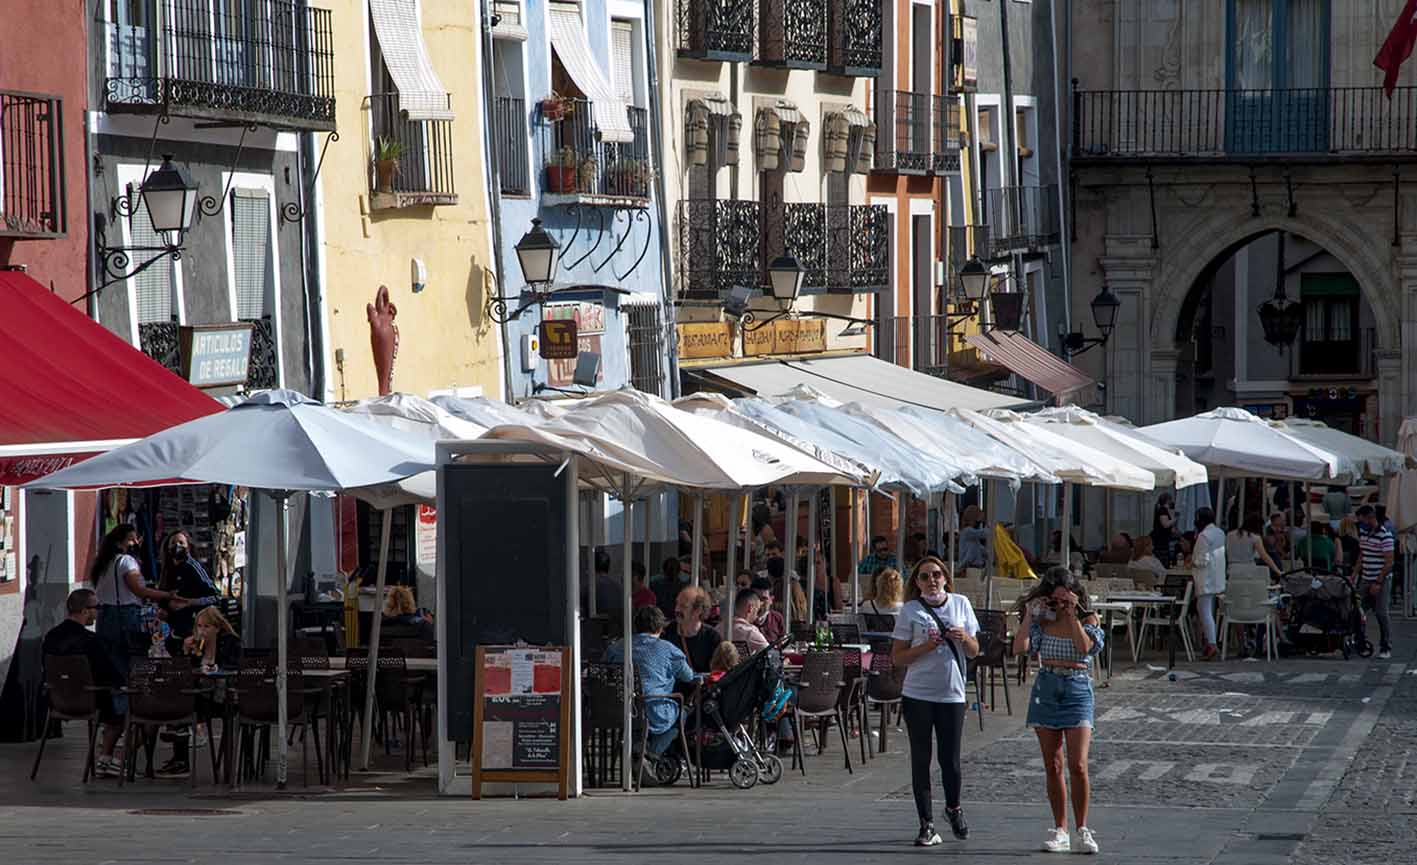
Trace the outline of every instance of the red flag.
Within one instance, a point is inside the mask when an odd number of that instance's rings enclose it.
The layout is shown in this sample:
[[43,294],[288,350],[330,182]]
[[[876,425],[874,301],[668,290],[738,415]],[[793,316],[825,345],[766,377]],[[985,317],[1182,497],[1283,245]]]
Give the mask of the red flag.
[[1407,0],[1399,17],[1374,60],[1374,65],[1385,71],[1383,86],[1386,95],[1391,98],[1402,65],[1411,55],[1417,42],[1417,0]]

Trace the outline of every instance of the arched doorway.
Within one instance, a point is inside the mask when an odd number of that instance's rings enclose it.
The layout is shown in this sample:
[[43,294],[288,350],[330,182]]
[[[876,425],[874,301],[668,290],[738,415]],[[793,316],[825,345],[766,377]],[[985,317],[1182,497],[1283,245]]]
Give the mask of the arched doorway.
[[[1178,351],[1175,414],[1181,417],[1222,405],[1238,405],[1266,417],[1306,416],[1359,436],[1378,438],[1378,382],[1376,353],[1385,341],[1380,322],[1356,274],[1326,245],[1283,226],[1251,233],[1230,244],[1204,264],[1180,302],[1173,334]],[[1281,279],[1288,297],[1303,304],[1303,322],[1294,344],[1283,351],[1264,341],[1258,306],[1273,296]]]

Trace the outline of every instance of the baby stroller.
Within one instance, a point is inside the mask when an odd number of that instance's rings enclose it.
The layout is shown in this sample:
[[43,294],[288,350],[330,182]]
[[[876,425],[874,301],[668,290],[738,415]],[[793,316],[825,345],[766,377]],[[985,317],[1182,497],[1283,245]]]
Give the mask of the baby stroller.
[[1366,635],[1366,622],[1356,585],[1348,578],[1341,575],[1319,571],[1300,570],[1288,572],[1283,576],[1284,590],[1287,597],[1285,637],[1292,647],[1293,652],[1314,655],[1341,651],[1346,660],[1355,654],[1363,658],[1371,657],[1374,648]]
[[749,789],[758,783],[773,784],[782,778],[784,767],[782,762],[775,754],[763,752],[750,730],[760,716],[767,722],[774,722],[787,708],[787,698],[783,687],[782,657],[777,646],[769,646],[758,651],[714,683],[705,686],[701,694],[702,726],[694,731],[689,741],[699,743],[703,768],[728,772],[731,783],[741,789]]

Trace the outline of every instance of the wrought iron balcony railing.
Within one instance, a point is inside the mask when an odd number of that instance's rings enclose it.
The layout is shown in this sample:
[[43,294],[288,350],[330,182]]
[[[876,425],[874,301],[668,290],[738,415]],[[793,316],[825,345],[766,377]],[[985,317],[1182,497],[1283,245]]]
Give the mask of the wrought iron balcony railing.
[[767,283],[766,263],[782,249],[795,257],[804,271],[803,294],[877,292],[889,285],[889,215],[885,205],[828,205],[820,203],[786,203],[776,212],[755,202],[728,202],[705,199],[681,203],[681,257],[686,292],[699,296],[718,297],[737,284],[763,288]]
[[951,98],[907,91],[878,90],[875,95],[875,119],[877,127],[875,170],[886,173],[920,174],[958,170],[960,139],[959,115]]
[[957,276],[972,255],[986,261],[994,258],[989,224],[946,226],[947,256],[948,267],[947,282],[950,298],[959,298],[963,297],[963,287]]
[[758,0],[760,11],[758,64],[797,69],[826,70],[828,57],[827,0]]
[[1346,338],[1310,339],[1306,329],[1301,328],[1298,341],[1298,351],[1291,353],[1291,378],[1302,379],[1371,379],[1375,373],[1374,353],[1377,347],[1375,328],[1351,329]]
[[686,297],[718,299],[738,285],[756,286],[762,283],[762,210],[759,202],[711,199],[687,199],[679,203],[678,224],[681,292]]
[[131,19],[142,24],[110,23],[111,62],[105,88],[105,109],[111,112],[158,113],[221,120],[234,120],[300,129],[327,130],[335,129],[334,58],[331,12],[308,7],[302,0],[265,0],[237,3],[220,0],[130,0]]
[[718,61],[747,62],[753,60],[755,0],[675,0],[677,42],[676,49],[679,56],[686,58]]
[[1287,89],[1131,90],[1073,91],[1072,160],[1079,162],[1137,161],[1220,161],[1265,158],[1307,159],[1320,158],[1417,159],[1417,87],[1397,87],[1389,100],[1379,86]]
[[54,96],[0,90],[0,238],[50,238],[65,235],[67,225],[62,100]]
[[885,317],[877,327],[873,345],[877,357],[928,374],[943,375],[947,368],[950,345],[950,326],[958,327],[959,322],[942,315]]
[[881,0],[828,0],[828,49],[827,70],[833,74],[855,77],[876,77],[881,73],[883,61],[883,29]]
[[594,103],[586,100],[567,100],[563,117],[550,123],[541,133],[543,192],[554,195],[599,196],[618,198],[649,199],[655,170],[649,152],[647,109],[633,107],[628,109],[633,141],[621,143],[603,142],[598,134]]
[[979,243],[980,238],[976,235],[976,250],[979,257],[987,259],[1000,259],[1016,253],[1027,254],[1042,252],[1046,246],[1060,242],[1060,228],[1058,191],[1055,185],[1032,187],[1006,187],[986,190],[983,208],[988,228],[982,247]]
[[500,190],[503,194],[526,195],[530,192],[527,144],[529,139],[525,101],[522,97],[496,97],[494,108],[493,145],[496,151]]
[[366,102],[371,114],[374,145],[370,162],[371,204],[376,209],[455,204],[457,200],[454,178],[454,161],[451,120],[410,120],[401,112],[398,93],[381,93],[367,97]]

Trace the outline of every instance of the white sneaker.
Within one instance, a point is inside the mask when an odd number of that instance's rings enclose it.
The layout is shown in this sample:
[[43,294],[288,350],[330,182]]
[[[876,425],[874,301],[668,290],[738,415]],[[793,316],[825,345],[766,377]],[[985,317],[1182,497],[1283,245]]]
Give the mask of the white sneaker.
[[1387,660],[1392,658],[1391,651],[1387,650],[1382,650],[1377,653],[1377,659],[1382,660]]
[[120,762],[113,758],[100,756],[95,760],[94,776],[104,778],[117,778],[121,774],[122,766]]
[[1072,852],[1092,855],[1099,853],[1099,847],[1090,829],[1086,827],[1079,827],[1078,831],[1079,835],[1079,847]]
[[1069,835],[1066,829],[1058,828],[1051,830],[1043,844],[1043,851],[1053,853],[1070,853],[1071,847]]

